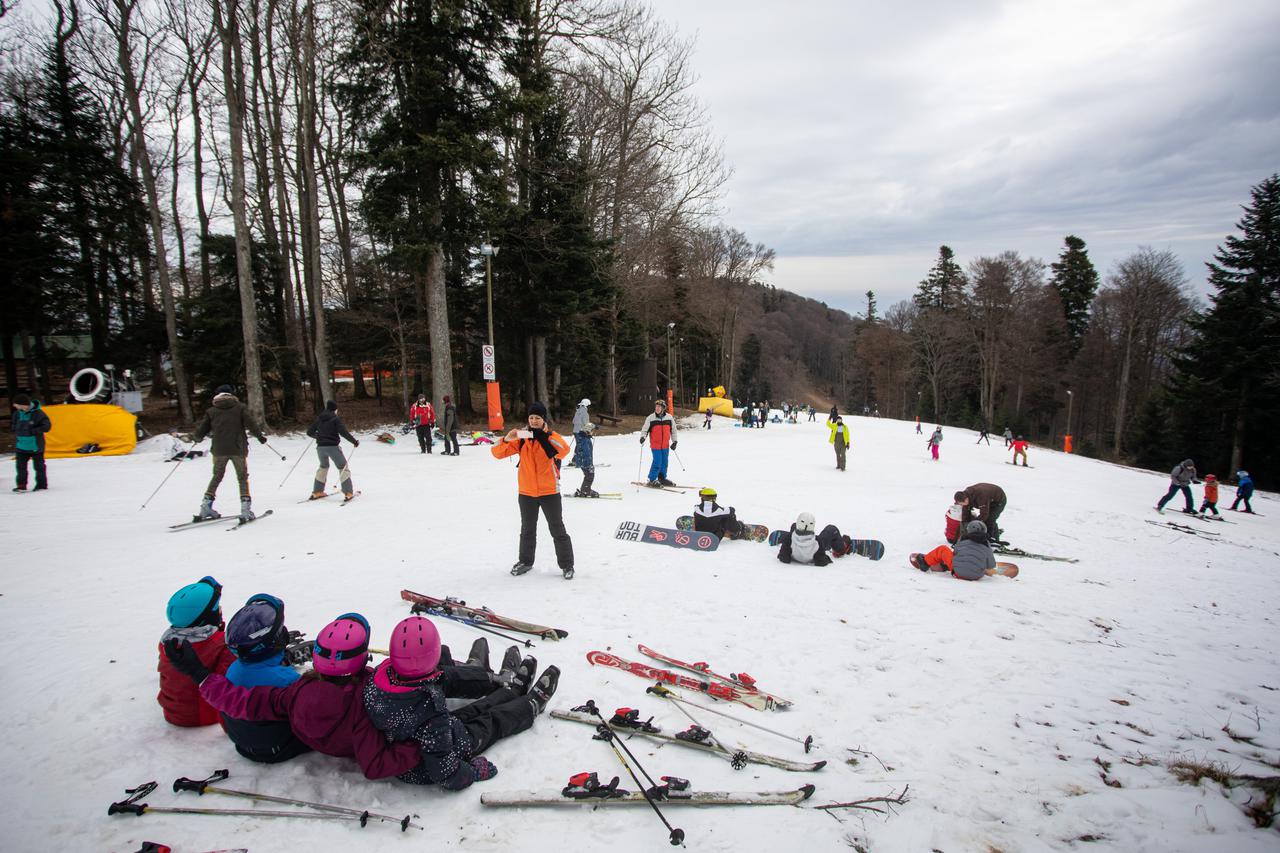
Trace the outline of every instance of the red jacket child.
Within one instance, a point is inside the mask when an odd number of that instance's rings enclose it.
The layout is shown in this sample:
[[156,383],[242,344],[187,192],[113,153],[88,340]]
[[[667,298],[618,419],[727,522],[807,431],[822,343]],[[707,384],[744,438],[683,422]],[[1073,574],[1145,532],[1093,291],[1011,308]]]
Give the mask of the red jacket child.
[[164,654],[163,643],[170,638],[186,639],[191,643],[201,661],[211,671],[223,675],[236,658],[225,645],[220,604],[221,586],[212,578],[207,576],[200,581],[178,590],[169,600],[167,613],[171,626],[161,638],[159,649],[159,664],[160,690],[157,697],[166,721],[174,725],[186,727],[206,726],[221,722],[220,714],[200,697],[198,688],[189,677],[178,671]]

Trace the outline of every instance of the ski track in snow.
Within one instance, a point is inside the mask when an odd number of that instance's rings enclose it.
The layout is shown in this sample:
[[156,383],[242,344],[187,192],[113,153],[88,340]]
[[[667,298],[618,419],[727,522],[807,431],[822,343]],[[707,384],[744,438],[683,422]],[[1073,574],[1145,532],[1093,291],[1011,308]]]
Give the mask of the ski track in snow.
[[[746,521],[784,528],[804,509],[852,536],[885,541],[883,561],[848,556],[825,568],[779,564],[768,545],[728,541],[712,555],[611,539],[620,520],[670,526],[697,498],[631,487],[638,446],[634,435],[596,439],[597,489],[623,492],[623,501],[565,501],[577,562],[577,578],[563,581],[542,523],[535,571],[511,578],[518,528],[515,465],[472,446],[456,458],[421,455],[409,436],[390,446],[367,440],[351,464],[361,499],[342,511],[334,500],[295,506],[311,485],[312,452],[282,490],[276,486],[308,443],[305,437],[273,438],[286,463],[254,445],[249,461],[256,507],[276,514],[229,537],[222,526],[169,533],[195,510],[210,471],[208,457],[184,463],[144,512],[137,507],[170,470],[157,440],[126,457],[49,460],[51,492],[8,495],[0,523],[7,559],[0,599],[7,690],[0,699],[10,755],[0,788],[6,808],[5,849],[136,850],[143,839],[161,840],[180,852],[242,846],[263,851],[422,848],[482,851],[653,850],[667,847],[664,830],[650,810],[486,810],[479,793],[528,788],[558,790],[572,773],[591,769],[635,787],[610,750],[584,726],[541,717],[532,730],[488,750],[500,774],[461,793],[364,780],[354,762],[311,754],[273,768],[242,760],[218,728],[180,729],[165,724],[155,700],[157,647],[169,594],[208,572],[224,583],[224,617],[260,590],[285,599],[289,626],[311,635],[341,611],[358,610],[371,619],[376,647],[409,611],[398,590],[457,596],[507,615],[568,629],[561,643],[535,641],[540,668],[554,663],[564,671],[553,707],[566,709],[593,697],[605,712],[627,704],[674,732],[689,721],[630,674],[587,665],[584,653],[595,648],[640,661],[637,643],[726,672],[744,670],[797,705],[783,714],[717,705],[729,713],[815,741],[828,768],[808,775],[754,765],[736,772],[721,758],[634,738],[628,743],[652,775],[682,775],[704,790],[780,790],[813,781],[818,791],[806,808],[668,809],[693,850],[788,849],[894,851],[1275,851],[1280,831],[1255,828],[1241,809],[1251,792],[1179,784],[1162,765],[1179,757],[1223,762],[1240,773],[1271,777],[1280,772],[1280,671],[1275,658],[1280,500],[1258,493],[1259,518],[1226,512],[1233,525],[1184,522],[1222,534],[1219,542],[1145,524],[1168,477],[1032,447],[1030,469],[1009,467],[1000,441],[974,446],[976,433],[949,428],[936,464],[909,422],[847,416],[852,435],[847,473],[837,472],[823,422],[736,430],[723,418],[707,433],[688,417],[669,476],[681,485],[713,484]],[[967,583],[910,569],[906,555],[938,545],[952,492],[980,480],[999,482],[1011,501],[1001,521],[1013,543],[1029,551],[1079,557],[1075,565],[1016,558],[1022,575]],[[106,807],[137,783],[159,780],[151,805],[245,808],[247,800],[170,792],[174,777],[202,777],[223,766],[232,772],[225,786],[422,817],[429,839],[390,826],[160,815],[107,818]],[[693,711],[723,742],[801,760],[799,745]],[[889,816],[849,810],[820,815],[811,806],[899,792],[909,783],[911,800]],[[447,643],[464,651],[478,633],[445,619],[436,621]],[[223,481],[217,508],[235,512],[235,481]],[[564,490],[577,488],[581,472],[565,468]],[[489,636],[495,665],[506,641]]]

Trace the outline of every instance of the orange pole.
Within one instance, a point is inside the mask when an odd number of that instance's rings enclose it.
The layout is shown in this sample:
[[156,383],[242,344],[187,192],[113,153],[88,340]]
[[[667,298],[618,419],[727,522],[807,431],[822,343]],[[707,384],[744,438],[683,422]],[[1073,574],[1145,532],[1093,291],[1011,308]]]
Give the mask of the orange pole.
[[1064,452],[1069,454],[1072,453],[1072,437],[1069,433],[1064,436]]
[[488,416],[488,427],[490,431],[501,432],[504,428],[504,421],[501,404],[499,383],[496,381],[486,382],[486,389]]
[[674,418],[673,399],[673,391],[669,388],[666,393],[666,398],[667,410]]

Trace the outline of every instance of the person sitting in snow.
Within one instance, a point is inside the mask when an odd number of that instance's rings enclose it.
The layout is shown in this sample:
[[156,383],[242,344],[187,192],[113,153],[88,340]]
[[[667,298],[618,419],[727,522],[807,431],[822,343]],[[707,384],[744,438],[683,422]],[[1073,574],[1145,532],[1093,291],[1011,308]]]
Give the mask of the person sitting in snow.
[[816,534],[816,521],[812,513],[804,512],[799,515],[796,522],[792,524],[789,531],[782,533],[780,547],[777,557],[781,562],[789,564],[795,562],[820,566],[825,566],[831,564],[831,559]]
[[718,496],[716,490],[710,487],[704,487],[699,490],[700,503],[695,506],[693,516],[693,529],[698,532],[706,532],[713,533],[722,540],[740,538],[742,533],[742,525],[736,516],[735,507],[722,507],[716,501]]
[[851,537],[845,535],[834,525],[826,525],[817,535],[817,540],[821,548],[830,554],[833,559],[842,557],[852,552],[854,547]]
[[914,553],[909,558],[912,565],[921,571],[950,571],[954,577],[964,580],[981,580],[986,574],[987,569],[996,569],[996,561],[994,553],[988,542],[986,525],[977,519],[966,524],[964,535],[953,550],[949,545],[940,545],[926,554]]
[[177,726],[195,727],[212,725],[220,721],[218,712],[202,699],[197,689],[170,661],[165,652],[165,644],[171,641],[188,641],[204,668],[219,674],[224,674],[236,659],[225,644],[220,599],[222,587],[212,576],[206,576],[199,581],[183,586],[170,597],[165,611],[170,625],[160,639],[158,668],[160,689],[157,698],[167,722]]
[[[262,686],[287,687],[299,679],[300,675],[293,667],[283,664],[289,633],[284,621],[284,603],[274,596],[259,593],[249,598],[244,606],[233,615],[226,625],[225,640],[235,659],[224,675],[231,684],[246,688]],[[223,727],[240,755],[252,761],[270,764],[283,762],[309,751],[310,747],[298,739],[286,721],[261,722],[238,719],[222,713]]]
[[392,632],[388,657],[364,684],[363,703],[371,722],[391,742],[414,740],[421,747],[421,763],[397,778],[412,784],[436,784],[448,790],[462,790],[473,783],[494,778],[498,768],[480,754],[499,740],[529,729],[538,715],[542,713],[558,685],[559,669],[549,666],[534,684],[535,658],[529,657],[520,662],[518,646],[509,647],[501,674],[509,683],[450,713],[442,687],[441,646],[437,629],[426,617],[412,616],[401,621]]

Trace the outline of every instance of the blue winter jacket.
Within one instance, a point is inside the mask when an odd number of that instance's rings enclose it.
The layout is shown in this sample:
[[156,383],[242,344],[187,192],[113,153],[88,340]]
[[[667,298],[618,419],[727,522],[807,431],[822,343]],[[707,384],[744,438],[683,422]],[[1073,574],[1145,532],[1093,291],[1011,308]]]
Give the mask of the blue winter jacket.
[[25,452],[43,452],[45,448],[45,433],[51,430],[52,424],[47,414],[41,410],[39,400],[32,400],[30,409],[25,412],[15,409],[12,416],[11,425],[16,437],[16,448]]
[[1240,479],[1237,485],[1236,492],[1237,496],[1246,499],[1252,496],[1254,489],[1254,485],[1250,476],[1246,475]]
[[[291,758],[310,749],[297,740],[287,720],[260,722],[238,719],[222,714],[225,729],[240,755],[255,761],[270,763]],[[231,664],[224,677],[234,685],[246,688],[262,686],[285,688],[291,685],[300,677],[296,669],[282,664],[284,653],[281,652],[263,661],[248,663],[238,660]]]

